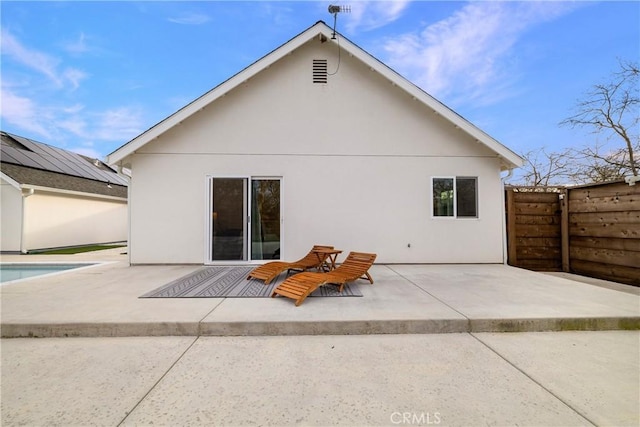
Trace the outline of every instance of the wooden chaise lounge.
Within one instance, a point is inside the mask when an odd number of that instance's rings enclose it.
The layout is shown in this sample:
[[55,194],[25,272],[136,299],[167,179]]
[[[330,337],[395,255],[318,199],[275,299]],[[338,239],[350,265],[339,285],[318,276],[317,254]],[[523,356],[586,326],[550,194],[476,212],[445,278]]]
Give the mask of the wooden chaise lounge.
[[281,284],[275,288],[270,297],[278,295],[296,300],[294,305],[299,306],[303,301],[309,295],[321,285],[329,284],[338,285],[340,293],[343,290],[345,283],[354,281],[358,279],[366,279],[373,285],[373,280],[368,271],[373,264],[377,255],[368,253],[351,252],[342,264],[332,271],[326,273],[308,272],[299,273],[288,278]]
[[324,263],[328,255],[322,250],[334,250],[333,246],[314,245],[308,254],[304,257],[297,261],[292,262],[276,261],[269,262],[258,267],[251,271],[247,276],[247,280],[254,279],[263,280],[265,284],[268,284],[281,273],[286,270],[289,272],[293,270],[298,271],[304,271],[313,268],[318,268]]

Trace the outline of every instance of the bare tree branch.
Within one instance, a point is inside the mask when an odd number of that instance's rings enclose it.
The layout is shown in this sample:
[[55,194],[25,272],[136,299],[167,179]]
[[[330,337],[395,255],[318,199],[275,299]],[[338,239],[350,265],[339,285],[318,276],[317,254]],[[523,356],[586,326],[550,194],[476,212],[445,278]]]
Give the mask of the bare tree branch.
[[549,152],[544,147],[539,149],[530,151],[522,156],[525,160],[525,164],[523,168],[524,173],[520,179],[522,184],[535,187],[566,184],[571,177],[571,166],[575,159],[574,158],[575,153],[571,150],[559,153]]
[[606,132],[611,136],[617,136],[623,141],[627,154],[622,161],[619,152],[615,151],[615,156],[608,155],[598,156],[597,160],[602,161],[610,166],[622,166],[619,162],[623,161],[626,165],[624,169],[634,175],[638,176],[638,168],[633,154],[639,151],[640,137],[638,130],[640,123],[640,88],[638,84],[640,77],[640,67],[635,62],[619,60],[619,70],[612,75],[612,82],[594,85],[592,90],[588,92],[584,100],[578,102],[576,114],[561,121],[559,125],[567,125],[573,127],[592,127],[594,133]]
[[[561,185],[588,184],[588,183],[614,181],[620,180],[631,173],[629,159],[629,153],[626,148],[608,149],[605,144],[597,144],[593,146],[585,147],[580,149],[568,148],[560,152],[548,152],[545,147],[530,151],[521,156],[525,159],[525,163],[520,174],[509,183],[511,184],[538,187]],[[640,152],[640,143],[634,146],[634,152]]]

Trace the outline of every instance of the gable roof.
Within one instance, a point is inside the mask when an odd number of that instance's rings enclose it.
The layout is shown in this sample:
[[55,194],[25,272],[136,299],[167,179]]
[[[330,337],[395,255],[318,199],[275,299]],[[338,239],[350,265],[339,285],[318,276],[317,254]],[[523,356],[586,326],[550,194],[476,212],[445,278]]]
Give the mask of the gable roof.
[[120,198],[127,198],[127,181],[103,162],[75,153],[5,132],[0,131],[1,147],[0,170],[3,178],[17,188],[45,188],[95,194]]
[[[316,37],[322,37],[328,41],[332,41],[333,30],[321,20],[317,23],[238,73],[128,142],[107,156],[107,163],[124,165],[124,160],[145,145],[223,96],[247,80],[251,78]],[[341,49],[366,64],[370,69],[379,73],[397,86],[447,120],[454,126],[460,129],[496,153],[501,162],[501,170],[508,170],[523,166],[523,159],[518,155],[430,95],[406,79],[389,67],[338,33]]]

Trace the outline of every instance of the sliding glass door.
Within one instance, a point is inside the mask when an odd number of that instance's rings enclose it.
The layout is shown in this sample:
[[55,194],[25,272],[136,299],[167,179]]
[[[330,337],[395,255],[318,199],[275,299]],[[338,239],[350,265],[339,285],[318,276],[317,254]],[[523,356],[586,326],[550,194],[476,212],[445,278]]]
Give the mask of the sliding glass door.
[[281,218],[280,178],[218,177],[209,177],[209,210],[210,211],[208,257],[209,262],[233,261],[269,260],[280,259],[281,232],[280,234]]
[[211,223],[211,261],[221,261],[228,260],[239,261],[247,259],[247,248],[246,244],[247,228],[247,178],[212,178],[210,183],[212,208]]
[[280,206],[280,179],[252,179],[251,204],[251,260],[267,260],[280,259],[280,227],[281,223]]

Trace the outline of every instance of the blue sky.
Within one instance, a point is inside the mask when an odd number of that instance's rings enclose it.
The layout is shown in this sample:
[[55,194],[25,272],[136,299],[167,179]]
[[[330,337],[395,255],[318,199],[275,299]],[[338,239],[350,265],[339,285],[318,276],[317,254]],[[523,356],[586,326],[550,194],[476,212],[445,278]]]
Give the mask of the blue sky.
[[[330,2],[287,1],[105,2],[1,2],[1,130],[95,157],[101,158],[320,20],[333,24],[333,16],[326,11]],[[351,5],[351,13],[338,15],[338,31],[519,154],[541,147],[555,150],[592,143],[596,137],[585,130],[558,127],[558,122],[572,114],[575,104],[594,84],[607,81],[621,59],[638,61],[640,54],[640,2],[481,1],[473,2],[441,1],[350,1],[341,3]]]

